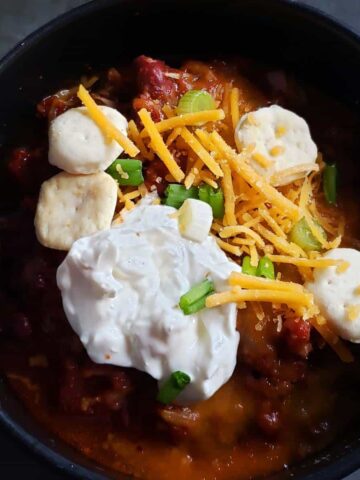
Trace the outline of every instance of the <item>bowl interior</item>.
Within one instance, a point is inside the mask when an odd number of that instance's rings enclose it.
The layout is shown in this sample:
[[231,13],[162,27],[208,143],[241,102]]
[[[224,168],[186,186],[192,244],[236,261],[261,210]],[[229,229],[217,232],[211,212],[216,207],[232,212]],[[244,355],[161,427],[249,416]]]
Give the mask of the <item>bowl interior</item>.
[[[182,58],[222,58],[235,55],[248,57],[293,71],[297,77],[308,81],[351,106],[358,113],[360,108],[360,39],[329,20],[283,0],[196,0],[151,1],[147,0],[105,0],[84,6],[60,18],[33,35],[0,63],[0,158],[5,158],[1,149],[20,143],[19,125],[30,125],[39,99],[78,78],[91,66],[95,69],[102,69],[118,64],[125,64],[140,54],[159,57],[176,65]],[[4,384],[0,382],[0,418],[20,437],[35,450],[65,470],[77,474],[82,478],[112,478],[111,474],[92,464],[58,440],[53,438],[31,419]],[[354,425],[352,431],[327,450],[273,477],[278,480],[293,478],[330,480],[340,478],[360,466],[360,425]],[[359,181],[359,169],[353,179],[354,185]]]

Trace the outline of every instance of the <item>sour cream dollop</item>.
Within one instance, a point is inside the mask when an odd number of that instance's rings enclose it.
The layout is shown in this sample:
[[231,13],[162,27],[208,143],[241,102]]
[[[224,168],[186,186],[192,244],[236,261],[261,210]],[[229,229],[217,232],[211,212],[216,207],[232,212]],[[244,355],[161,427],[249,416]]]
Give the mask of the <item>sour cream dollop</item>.
[[191,382],[177,399],[177,403],[184,404],[200,401],[209,398],[230,378],[235,367],[239,335],[236,329],[236,304],[230,304],[210,309],[204,309],[195,314],[186,316],[178,306],[180,297],[196,284],[209,277],[214,283],[216,291],[225,290],[230,272],[240,270],[220,249],[213,238],[209,236],[201,243],[194,242],[181,236],[173,207],[145,204],[135,208],[119,226],[77,240],[58,269],[57,280],[62,296],[65,313],[72,327],[79,336],[89,355],[94,362],[135,368],[148,373],[162,384],[174,371],[183,371],[190,376]]

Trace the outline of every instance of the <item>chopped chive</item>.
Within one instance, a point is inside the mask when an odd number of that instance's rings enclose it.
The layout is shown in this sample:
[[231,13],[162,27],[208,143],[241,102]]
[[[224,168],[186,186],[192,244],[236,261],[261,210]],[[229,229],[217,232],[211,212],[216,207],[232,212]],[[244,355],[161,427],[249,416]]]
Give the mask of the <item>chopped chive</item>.
[[260,259],[258,266],[256,270],[256,276],[271,279],[275,279],[275,271],[273,262],[265,256]]
[[188,189],[184,186],[180,184],[169,184],[165,191],[165,197],[163,201],[163,204],[177,208],[177,209],[181,207],[185,200],[189,198],[193,198],[198,199],[198,187],[192,187]]
[[214,283],[207,279],[193,286],[188,292],[181,296],[179,303],[180,308],[182,309],[185,315],[189,315],[197,312],[205,308],[205,305],[207,296],[214,292]]
[[144,182],[142,171],[142,163],[140,160],[130,159],[117,159],[110,165],[106,171],[111,176],[117,181],[119,185],[124,186],[137,186]]
[[209,185],[205,184],[199,187],[199,199],[207,203],[212,207],[213,213],[214,218],[223,218],[224,214],[224,197],[221,188],[215,189]]
[[197,112],[207,110],[211,110],[216,108],[215,100],[209,93],[203,90],[190,90],[181,97],[177,107],[177,111],[178,115]]
[[175,371],[170,376],[164,383],[161,387],[158,393],[157,398],[158,401],[164,404],[168,404],[174,401],[179,394],[184,390],[191,380],[189,376],[185,373],[180,371]]
[[[317,251],[321,250],[321,245],[319,241],[314,237],[306,220],[304,216],[303,218],[294,225],[291,230],[289,234],[289,239],[303,249],[303,250],[308,251],[314,250]],[[317,224],[318,227],[325,237],[327,236],[321,226]]]
[[245,256],[243,259],[242,266],[242,273],[255,276],[257,275],[257,267],[252,266],[251,264],[251,260],[249,256]]
[[329,204],[336,204],[337,194],[337,168],[335,164],[330,165],[326,165],[323,174],[323,189],[326,200]]

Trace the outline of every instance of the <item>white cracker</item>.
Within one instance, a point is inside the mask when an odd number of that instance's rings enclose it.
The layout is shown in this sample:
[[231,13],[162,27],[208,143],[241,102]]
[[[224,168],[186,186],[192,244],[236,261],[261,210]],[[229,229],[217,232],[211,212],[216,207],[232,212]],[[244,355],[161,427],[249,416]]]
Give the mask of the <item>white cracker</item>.
[[[60,115],[51,122],[49,130],[49,162],[61,169],[69,173],[76,174],[90,174],[105,170],[120,154],[123,150],[121,146],[115,141],[108,141],[101,130],[88,114],[86,107],[73,108]],[[127,135],[127,120],[120,112],[112,108],[105,106],[98,107],[102,112],[110,121],[115,126],[125,135]]]
[[113,217],[117,200],[117,183],[111,176],[103,172],[87,175],[71,175],[65,172],[61,172],[43,183],[41,187],[35,219],[36,234],[40,243],[47,247],[60,250],[69,250],[75,240],[102,230],[109,228]]
[[314,269],[314,281],[310,282],[305,285],[314,295],[315,302],[320,308],[321,313],[324,315],[334,332],[344,339],[356,343],[360,343],[360,313],[356,313],[355,318],[349,318],[348,312],[348,308],[354,306],[356,310],[360,303],[360,296],[357,290],[360,284],[360,252],[354,249],[348,248],[338,248],[327,251],[323,258],[342,260],[349,263],[349,267],[343,272],[339,272],[336,266],[333,266],[321,269]]
[[[253,153],[257,153],[268,159],[271,164],[267,167],[262,166],[253,158],[250,162],[253,168],[275,186],[285,185],[297,179],[305,177],[314,169],[317,157],[317,148],[311,137],[309,128],[305,120],[293,112],[276,105],[272,105],[241,116],[235,131],[235,140],[239,150],[245,147],[253,146]],[[275,156],[272,155],[273,148],[280,148],[283,152]],[[277,130],[280,126],[285,132],[281,135],[277,135]],[[295,170],[291,174],[290,169]],[[300,169],[296,173],[296,168]]]

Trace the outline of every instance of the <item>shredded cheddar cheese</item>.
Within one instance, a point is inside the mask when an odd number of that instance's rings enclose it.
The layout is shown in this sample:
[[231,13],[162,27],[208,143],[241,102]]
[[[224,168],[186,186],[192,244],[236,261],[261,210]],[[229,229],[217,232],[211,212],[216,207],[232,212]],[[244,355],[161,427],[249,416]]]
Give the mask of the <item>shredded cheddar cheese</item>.
[[357,319],[360,315],[360,305],[348,305],[346,308],[347,317],[349,321],[353,321]]
[[302,285],[292,282],[288,282],[277,280],[272,280],[236,272],[232,272],[229,278],[229,285],[233,286],[237,285],[243,288],[252,289],[279,290],[286,291],[290,291],[302,293],[305,291]]
[[255,245],[254,244],[249,246],[250,260],[250,262],[251,266],[256,267],[258,266],[259,260],[259,256]]
[[239,257],[243,254],[242,253],[239,247],[234,245],[232,245],[216,237],[216,241],[217,243],[220,247],[221,248],[227,252],[238,257]]
[[318,268],[326,268],[332,266],[338,266],[344,263],[343,260],[323,258],[314,259],[302,258],[296,258],[291,256],[275,255],[268,255],[270,260],[276,263],[282,263],[291,264],[299,267]]
[[219,188],[217,183],[209,172],[201,171],[198,174],[198,176],[199,180],[204,182],[205,183],[206,183],[215,189]]
[[319,242],[322,247],[326,246],[327,242],[326,238],[324,237],[323,233],[315,223],[313,219],[306,209],[305,209],[303,213],[310,230],[315,239]]
[[180,134],[182,129],[181,127],[177,127],[171,132],[166,141],[166,146],[169,147],[176,139]]
[[250,228],[255,226],[256,225],[262,221],[260,220],[262,220],[260,216],[251,217],[250,215],[244,214],[242,217],[245,222],[244,224],[243,222],[243,226],[246,227]]
[[212,142],[223,152],[228,159],[234,171],[243,177],[245,181],[249,183],[254,189],[266,197],[267,200],[285,212],[294,220],[298,220],[301,215],[299,208],[291,202],[278,191],[268,183],[266,181],[263,177],[258,174],[246,163],[243,154],[237,155],[231,147],[229,147],[219,134],[214,131],[211,135]]
[[223,161],[221,165],[223,173],[222,186],[224,194],[224,201],[225,217],[227,225],[236,225],[237,223],[235,212],[235,198],[233,184],[232,179],[231,170],[227,162]]
[[285,148],[282,146],[278,145],[273,147],[270,149],[270,155],[275,157],[280,155],[284,153],[285,152]]
[[250,112],[247,116],[246,119],[246,123],[248,123],[250,125],[254,126],[258,126],[258,122],[253,114],[253,113]]
[[265,157],[265,156],[258,152],[253,152],[252,155],[253,160],[254,160],[261,166],[265,168],[266,168],[272,165],[273,163],[273,161]]
[[299,204],[300,207],[304,212],[312,198],[312,194],[311,185],[308,179],[308,177],[305,177],[303,184],[300,191]]
[[292,306],[300,305],[310,306],[313,304],[313,299],[311,294],[303,292],[297,292],[282,290],[278,290],[252,289],[246,290],[239,288],[238,289],[234,288],[233,290],[213,294],[207,297],[206,302],[206,307],[211,308],[216,307],[228,303],[254,301],[275,303],[291,305]]
[[[191,113],[181,115],[172,117],[161,121],[155,124],[155,127],[159,133],[164,132],[168,130],[172,130],[177,127],[182,127],[194,125],[198,125],[203,124],[209,122],[214,122],[225,119],[224,111],[220,109],[217,110],[210,110]],[[145,137],[149,135],[145,128],[141,133],[141,137]]]
[[246,227],[242,225],[237,225],[239,226],[228,226],[223,228],[220,232],[221,239],[222,238],[228,238],[242,233],[247,235],[254,239],[254,240],[260,247],[264,247],[265,245],[264,241],[260,236],[260,235],[255,232],[248,227]]
[[259,214],[264,221],[265,219],[265,221],[273,231],[276,234],[281,237],[286,238],[286,234],[270,214],[265,208],[260,208],[259,210]]
[[293,257],[306,256],[305,252],[297,245],[293,243],[288,242],[286,238],[280,237],[264,227],[260,224],[255,226],[255,228],[259,234],[273,244],[275,248],[279,251],[292,256]]
[[271,184],[276,184],[280,183],[283,179],[291,176],[306,172],[317,171],[319,170],[319,166],[317,164],[307,163],[309,164],[304,164],[293,166],[276,173],[272,175],[271,180]]
[[196,135],[199,139],[205,148],[209,151],[211,155],[215,155],[215,150],[216,150],[212,142],[211,143],[210,135],[209,133],[201,129],[196,129],[195,132]]
[[136,191],[133,191],[123,195],[123,200],[132,200],[141,196],[140,191],[138,190],[134,190]]
[[251,239],[237,237],[232,239],[231,238],[231,242],[236,245],[246,245],[250,246],[251,245],[255,245],[255,241]]
[[189,146],[203,162],[216,177],[222,177],[223,173],[219,165],[214,159],[189,130],[185,126],[181,131],[180,135]]
[[282,125],[277,125],[276,129],[275,130],[275,134],[277,138],[280,138],[286,134],[286,127]]
[[141,109],[138,114],[147,132],[151,139],[152,147],[156,153],[166,166],[171,174],[177,182],[181,182],[185,176],[184,172],[181,169],[176,162],[173,156],[170,152],[166,146],[149,113],[145,109]]
[[350,363],[354,361],[354,357],[350,351],[346,346],[339,338],[336,334],[334,334],[328,326],[325,319],[321,318],[319,322],[318,317],[316,317],[314,322],[312,320],[312,326],[317,330],[327,343],[335,352],[344,363]]
[[256,331],[261,331],[264,329],[267,320],[265,314],[262,304],[259,302],[251,302],[250,304],[252,308],[256,318],[258,321],[255,325],[255,327],[254,327]]
[[143,184],[139,185],[138,189],[140,193],[141,197],[143,197],[147,195],[148,193],[148,191],[146,186],[143,182]]
[[350,266],[350,264],[348,262],[344,261],[343,262],[339,264],[336,270],[337,273],[340,274],[345,273],[348,269]]
[[175,116],[175,111],[169,106],[171,105],[165,104],[162,108],[162,110],[166,116],[167,118],[171,118]]
[[128,132],[131,138],[134,142],[140,151],[141,154],[144,159],[153,160],[154,156],[153,152],[148,150],[147,149],[144,144],[143,140],[140,135],[140,133],[137,127],[137,126],[133,120],[131,120],[128,124]]
[[233,129],[235,129],[239,120],[240,116],[239,107],[239,89],[235,87],[231,89],[230,98],[230,106],[232,123]]

